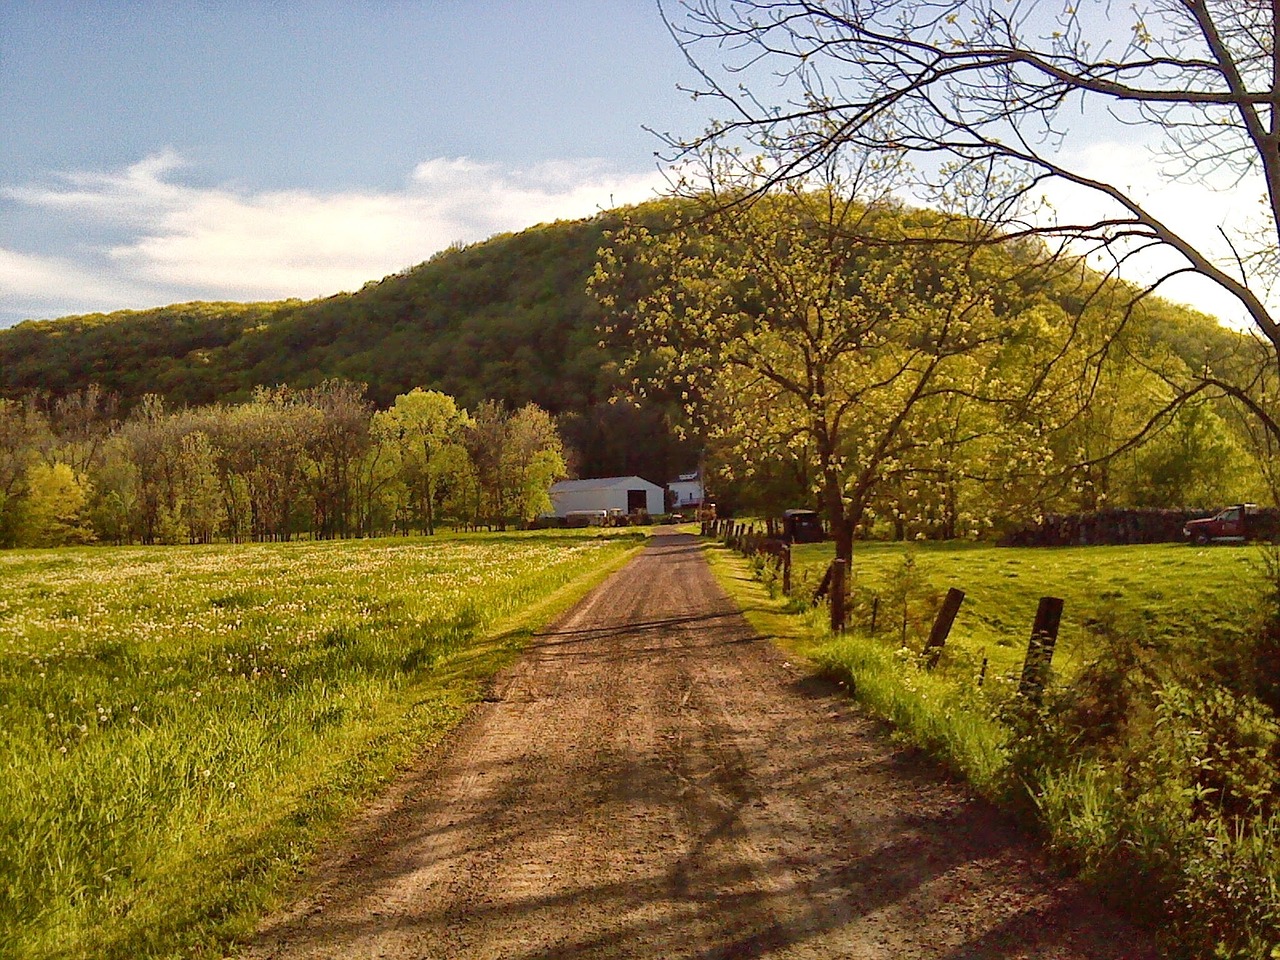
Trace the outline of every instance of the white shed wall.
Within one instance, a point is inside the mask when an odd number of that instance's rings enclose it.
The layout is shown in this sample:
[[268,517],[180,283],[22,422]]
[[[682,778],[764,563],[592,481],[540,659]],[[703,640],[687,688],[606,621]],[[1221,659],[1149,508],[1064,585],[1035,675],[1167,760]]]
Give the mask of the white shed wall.
[[677,508],[685,506],[701,504],[704,498],[702,486],[699,481],[674,481],[667,485],[676,497],[676,504]]
[[641,489],[645,490],[646,510],[652,515],[665,514],[665,490],[655,484],[637,479],[631,482],[625,482],[605,487],[563,490],[552,489],[551,496],[554,514],[561,517],[572,511],[583,510],[616,510],[626,513],[628,509],[628,489]]
[[583,510],[618,509],[626,512],[627,501],[625,488],[604,488],[586,490],[553,492],[551,497],[555,514],[562,517],[573,511]]
[[[645,485],[646,497],[647,505],[646,509],[649,514],[654,516],[666,513],[665,500],[665,489],[651,485]],[[623,495],[625,500],[625,489]]]

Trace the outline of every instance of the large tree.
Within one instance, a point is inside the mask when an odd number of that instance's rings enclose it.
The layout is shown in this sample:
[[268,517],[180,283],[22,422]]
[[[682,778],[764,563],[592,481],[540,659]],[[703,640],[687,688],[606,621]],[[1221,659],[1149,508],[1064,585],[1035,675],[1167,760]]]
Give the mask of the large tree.
[[[789,181],[760,187],[768,172],[745,173],[730,154],[709,179],[716,191],[687,206],[682,227],[654,232],[640,225],[616,234],[602,255],[592,287],[607,312],[606,336],[630,344],[638,391],[650,382],[680,393],[691,419],[730,468],[740,474],[790,458],[812,479],[842,558],[850,558],[854,533],[888,483],[929,483],[927,455],[946,439],[954,458],[971,446],[1005,451],[998,463],[1040,473],[1048,449],[1042,439],[1070,419],[1061,404],[1083,367],[1070,347],[1077,331],[1069,316],[1047,317],[1036,299],[1023,297],[1020,272],[1044,278],[1045,264],[1033,254],[1018,263],[979,244],[928,242],[986,228],[981,221],[956,221],[898,205],[873,192],[885,170],[860,166],[828,169],[823,183]],[[1030,358],[1057,359],[1035,378],[1020,377]]]
[[472,522],[506,530],[509,523],[531,520],[550,509],[549,487],[564,476],[563,446],[553,419],[543,410],[532,402],[513,412],[496,401],[482,401],[467,428],[464,441],[468,456],[471,474],[468,495]]
[[[1280,424],[1270,394],[1257,386],[1280,369],[1280,317],[1273,297],[1280,246],[1280,5],[1252,0],[1151,0],[1135,5],[1086,0],[1051,5],[1033,0],[687,0],[668,14],[673,32],[706,81],[698,92],[724,101],[724,120],[698,138],[671,141],[683,157],[724,142],[753,142],[776,160],[770,179],[804,178],[850,148],[917,158],[915,196],[945,204],[970,202],[977,186],[983,214],[1005,240],[1037,234],[1104,257],[1113,271],[1137,257],[1147,260],[1137,300],[1183,274],[1196,274],[1233,298],[1252,321],[1256,348],[1233,357],[1216,357],[1170,383],[1185,397],[1225,395],[1237,403],[1271,436],[1280,439]],[[1099,176],[1069,138],[1073,125],[1114,122],[1126,140],[1150,147],[1157,167],[1171,180],[1256,187],[1262,204],[1232,214],[1224,203],[1216,235],[1178,228],[1144,196],[1126,186],[1130,178],[1120,166],[1109,176]],[[1074,202],[1057,212],[1037,201],[1055,183],[1097,203]]]

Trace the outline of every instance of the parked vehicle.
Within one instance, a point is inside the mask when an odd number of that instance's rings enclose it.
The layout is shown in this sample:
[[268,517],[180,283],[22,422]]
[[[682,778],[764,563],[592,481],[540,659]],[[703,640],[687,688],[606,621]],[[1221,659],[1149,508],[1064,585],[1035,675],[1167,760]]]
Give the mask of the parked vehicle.
[[807,509],[786,509],[783,516],[783,540],[788,543],[800,543],[821,542],[827,539],[826,533],[819,516],[816,511]]
[[593,509],[591,510],[575,510],[567,512],[564,518],[567,527],[574,528],[593,526],[604,526],[610,523],[610,511],[603,509]]
[[1183,536],[1190,542],[1203,545],[1214,542],[1241,542],[1260,539],[1274,539],[1278,533],[1275,511],[1261,509],[1256,504],[1246,503],[1231,506],[1209,518],[1188,521],[1183,528]]

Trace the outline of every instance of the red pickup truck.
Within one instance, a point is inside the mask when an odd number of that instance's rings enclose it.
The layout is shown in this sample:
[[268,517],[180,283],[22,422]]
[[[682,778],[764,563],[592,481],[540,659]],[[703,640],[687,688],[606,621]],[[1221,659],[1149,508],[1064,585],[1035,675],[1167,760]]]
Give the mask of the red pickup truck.
[[1214,542],[1240,542],[1274,536],[1275,525],[1270,518],[1254,504],[1247,503],[1234,505],[1223,510],[1213,517],[1188,521],[1183,528],[1183,536],[1191,542],[1202,545]]

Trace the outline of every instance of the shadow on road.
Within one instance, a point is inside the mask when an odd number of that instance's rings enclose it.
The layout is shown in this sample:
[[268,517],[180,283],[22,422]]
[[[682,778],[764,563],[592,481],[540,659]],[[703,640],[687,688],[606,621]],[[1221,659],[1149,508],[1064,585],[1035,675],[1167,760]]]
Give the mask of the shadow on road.
[[666,535],[560,625],[544,633],[445,754],[398,785],[396,794],[362,821],[313,879],[314,893],[268,924],[251,946],[252,955],[281,958],[366,956],[566,960],[570,958],[730,958],[923,957],[975,960],[1029,956],[1063,958],[1155,957],[1145,943],[1073,886],[1039,866],[1034,848],[996,810],[972,798],[917,753],[894,744],[826,679],[797,676],[743,621],[714,583],[693,538]]

